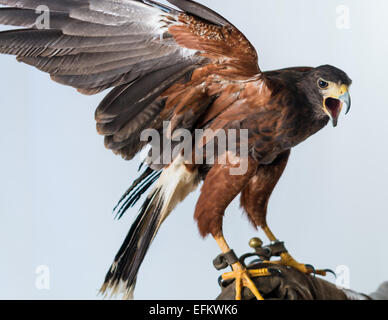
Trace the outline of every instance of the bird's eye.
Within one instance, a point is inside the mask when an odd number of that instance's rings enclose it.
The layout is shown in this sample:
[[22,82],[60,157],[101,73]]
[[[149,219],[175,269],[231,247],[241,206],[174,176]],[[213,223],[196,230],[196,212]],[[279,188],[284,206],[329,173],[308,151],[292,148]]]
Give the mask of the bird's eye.
[[319,79],[318,82],[318,86],[323,89],[327,88],[329,85],[329,83],[321,79]]

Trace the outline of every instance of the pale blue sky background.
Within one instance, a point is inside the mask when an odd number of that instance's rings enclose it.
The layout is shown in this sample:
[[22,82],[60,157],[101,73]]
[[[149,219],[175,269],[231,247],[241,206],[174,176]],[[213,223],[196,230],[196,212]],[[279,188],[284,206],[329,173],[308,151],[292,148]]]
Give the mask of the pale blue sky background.
[[[273,196],[269,209],[269,222],[278,237],[285,241],[291,253],[299,260],[316,266],[335,269],[338,264],[350,267],[350,281],[353,289],[368,292],[373,291],[382,282],[388,279],[388,239],[387,164],[388,108],[387,101],[388,39],[387,0],[364,1],[258,0],[200,1],[209,5],[229,19],[245,33],[258,50],[261,69],[266,70],[292,66],[331,64],[346,70],[355,83],[351,89],[353,108],[349,116],[341,118],[338,129],[328,127],[293,151],[287,170]],[[10,56],[0,56],[0,109],[2,121],[0,127],[0,298],[57,299],[94,299],[112,260],[123,240],[137,211],[132,209],[119,223],[113,220],[110,210],[137,174],[138,161],[126,162],[104,149],[103,138],[95,133],[94,110],[104,95],[89,97],[78,94],[74,89],[51,82],[49,76],[17,62]],[[193,220],[193,208],[199,192],[191,195],[169,218],[162,228],[146,258],[139,275],[136,299],[213,299],[219,292],[217,282],[218,272],[213,269],[212,260],[219,252],[217,245],[211,238],[202,241]],[[235,201],[226,212],[225,235],[237,253],[242,254],[249,250],[247,243],[252,236],[264,236],[250,227]],[[35,268],[40,265],[48,265],[50,270],[50,290],[38,290],[35,286]],[[336,7],[342,4],[350,6],[351,28],[343,31],[336,28]]]

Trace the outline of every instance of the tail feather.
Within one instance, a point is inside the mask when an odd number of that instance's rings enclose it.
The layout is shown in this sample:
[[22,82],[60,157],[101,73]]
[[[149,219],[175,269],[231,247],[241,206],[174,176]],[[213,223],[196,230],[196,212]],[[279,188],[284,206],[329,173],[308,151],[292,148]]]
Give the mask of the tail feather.
[[182,156],[178,156],[172,164],[161,172],[155,172],[147,169],[139,179],[138,178],[124,196],[122,200],[123,204],[121,208],[127,208],[135,201],[157,180],[155,187],[145,201],[125,240],[115,258],[114,262],[107,274],[103,285],[100,292],[106,295],[109,290],[112,295],[123,293],[125,298],[132,298],[139,269],[151,244],[163,222],[174,208],[180,202],[197,187],[199,181],[197,172],[191,172],[187,170],[184,164]]
[[137,218],[134,222],[128,234],[115,258],[113,263],[105,278],[105,281],[100,291],[105,294],[110,289],[112,295],[124,293],[124,298],[130,298],[132,297],[138,271],[142,262],[157,231],[158,225],[158,220],[160,213],[162,204],[158,201],[154,201],[158,196],[160,190],[155,190],[151,196],[147,198]]
[[122,217],[129,208],[134,206],[145,192],[155,183],[160,176],[161,172],[155,171],[148,167],[141,176],[137,179],[134,182],[121,198],[116,206],[113,211],[114,211],[116,219],[121,219]]

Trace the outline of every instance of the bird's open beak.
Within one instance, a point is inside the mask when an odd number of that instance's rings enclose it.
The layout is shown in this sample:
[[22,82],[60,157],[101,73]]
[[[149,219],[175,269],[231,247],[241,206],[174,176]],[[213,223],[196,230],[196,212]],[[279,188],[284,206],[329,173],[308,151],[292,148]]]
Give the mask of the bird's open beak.
[[338,123],[338,120],[344,105],[346,106],[346,115],[350,111],[351,105],[351,98],[348,90],[348,86],[344,85],[335,87],[328,91],[328,95],[324,98],[323,109],[325,113],[329,116],[332,121],[334,127],[336,127]]

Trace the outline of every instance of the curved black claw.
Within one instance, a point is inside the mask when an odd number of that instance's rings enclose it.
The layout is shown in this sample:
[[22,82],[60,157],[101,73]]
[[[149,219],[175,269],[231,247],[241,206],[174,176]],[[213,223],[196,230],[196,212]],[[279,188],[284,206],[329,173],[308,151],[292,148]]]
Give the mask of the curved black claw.
[[305,264],[305,267],[312,270],[312,273],[314,276],[315,277],[317,273],[316,274],[316,270],[314,266],[309,264]]
[[250,261],[249,265],[251,265],[258,264],[264,262],[260,259],[256,259],[251,261]]
[[[309,264],[305,264],[306,268],[308,268],[312,270],[312,274],[314,275],[314,278],[317,274],[316,270],[314,266]],[[335,278],[336,280],[337,276],[336,274],[333,270],[329,269],[325,269],[321,270],[324,271],[324,272],[332,274]]]
[[326,271],[324,272],[329,273],[333,275],[336,280],[337,276],[337,275],[333,270],[329,269],[325,269],[322,271]]
[[218,281],[219,286],[222,287],[223,287],[223,281],[222,276],[219,276],[217,281]]

